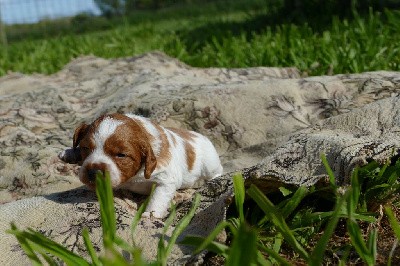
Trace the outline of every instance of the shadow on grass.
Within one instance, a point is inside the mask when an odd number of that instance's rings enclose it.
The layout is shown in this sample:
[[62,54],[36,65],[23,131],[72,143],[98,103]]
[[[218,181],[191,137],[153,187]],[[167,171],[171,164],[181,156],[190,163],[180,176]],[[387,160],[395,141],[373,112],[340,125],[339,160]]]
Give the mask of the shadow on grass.
[[273,32],[278,26],[287,25],[307,26],[315,33],[321,33],[331,28],[334,18],[341,20],[347,19],[350,22],[355,19],[355,15],[359,18],[368,18],[371,11],[377,11],[381,12],[387,9],[400,9],[400,2],[395,0],[377,1],[372,0],[360,3],[353,6],[349,0],[340,0],[336,1],[332,0],[324,1],[315,0],[311,1],[286,0],[284,1],[270,1],[276,4],[271,6],[266,11],[253,16],[249,15],[247,19],[239,22],[235,21],[229,21],[211,22],[194,29],[182,30],[177,33],[190,52],[201,50],[205,45],[216,41],[219,42],[226,38],[240,36],[244,34],[249,41],[254,34],[260,34],[269,26]]

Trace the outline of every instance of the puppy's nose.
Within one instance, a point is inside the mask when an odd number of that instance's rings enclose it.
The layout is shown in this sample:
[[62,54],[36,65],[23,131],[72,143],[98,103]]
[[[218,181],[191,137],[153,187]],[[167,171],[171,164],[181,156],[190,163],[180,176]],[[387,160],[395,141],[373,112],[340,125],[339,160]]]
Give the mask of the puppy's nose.
[[90,182],[95,182],[97,174],[98,173],[104,174],[102,170],[98,169],[88,169],[87,171],[87,175]]

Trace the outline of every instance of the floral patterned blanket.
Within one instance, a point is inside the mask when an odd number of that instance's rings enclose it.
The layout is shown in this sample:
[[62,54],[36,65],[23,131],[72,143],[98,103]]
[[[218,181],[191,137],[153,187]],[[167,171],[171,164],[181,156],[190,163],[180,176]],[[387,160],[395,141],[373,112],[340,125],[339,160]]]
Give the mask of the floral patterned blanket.
[[[100,250],[100,226],[97,202],[94,193],[83,188],[76,175],[78,166],[63,163],[57,157],[58,152],[72,145],[72,135],[75,127],[84,121],[90,121],[101,114],[112,112],[130,112],[149,117],[163,125],[191,129],[208,136],[216,146],[221,156],[226,174],[200,188],[177,193],[178,219],[187,212],[194,191],[200,193],[203,199],[195,217],[185,234],[206,235],[225,215],[226,197],[231,195],[231,172],[242,171],[249,182],[258,182],[264,188],[279,182],[310,185],[326,177],[319,159],[321,151],[326,154],[340,182],[345,183],[349,174],[355,165],[364,164],[369,158],[384,161],[394,154],[400,146],[398,134],[400,123],[399,110],[400,72],[383,72],[304,78],[295,68],[257,68],[235,69],[210,68],[204,69],[190,67],[159,52],[154,52],[138,57],[110,60],[93,57],[84,57],[74,60],[61,71],[51,76],[10,74],[0,79],[0,205],[1,265],[29,264],[13,237],[4,232],[14,220],[20,228],[32,227],[77,252],[83,252],[84,247],[80,232],[84,226],[89,227],[94,241]],[[130,221],[143,197],[117,190],[115,199],[119,234],[128,238]],[[148,260],[154,258],[162,221],[142,220],[134,239],[141,244]],[[175,263],[199,262],[203,257],[191,257],[189,248],[176,245],[170,260]]]

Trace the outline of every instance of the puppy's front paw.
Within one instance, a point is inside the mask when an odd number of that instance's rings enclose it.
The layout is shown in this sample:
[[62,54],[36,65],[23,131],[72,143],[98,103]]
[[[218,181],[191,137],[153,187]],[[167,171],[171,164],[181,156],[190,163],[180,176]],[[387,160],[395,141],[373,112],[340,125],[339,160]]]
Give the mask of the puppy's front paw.
[[141,217],[144,218],[150,218],[151,217],[151,213],[147,211],[145,212],[143,212]]
[[145,211],[142,215],[141,217],[144,218],[154,218],[159,219],[164,218],[165,214],[163,213],[158,212],[154,211]]
[[144,218],[140,220],[140,225],[145,229],[157,229],[164,228],[165,224],[162,220],[153,218]]
[[58,153],[58,158],[63,161],[65,161],[66,155],[66,150],[64,150]]
[[70,164],[76,164],[80,161],[82,160],[81,157],[79,148],[70,148],[63,151],[62,151],[58,154],[58,158],[63,161]]

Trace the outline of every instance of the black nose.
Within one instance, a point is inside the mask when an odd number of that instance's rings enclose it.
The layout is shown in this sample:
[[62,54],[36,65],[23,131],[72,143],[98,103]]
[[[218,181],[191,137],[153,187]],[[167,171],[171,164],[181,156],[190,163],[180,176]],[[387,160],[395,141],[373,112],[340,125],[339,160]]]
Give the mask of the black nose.
[[102,175],[103,171],[99,169],[88,169],[87,172],[88,180],[91,182],[95,182],[97,174],[97,173],[101,173]]

